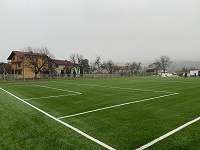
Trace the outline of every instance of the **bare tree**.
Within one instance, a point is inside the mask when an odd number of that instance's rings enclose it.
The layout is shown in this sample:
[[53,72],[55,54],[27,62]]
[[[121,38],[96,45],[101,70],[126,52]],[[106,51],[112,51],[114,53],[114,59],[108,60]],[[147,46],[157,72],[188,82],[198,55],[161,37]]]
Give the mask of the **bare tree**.
[[79,66],[82,65],[82,61],[84,58],[82,54],[78,54],[77,52],[76,56],[77,60],[77,63]]
[[157,74],[158,74],[158,70],[162,69],[161,68],[161,64],[159,59],[156,59],[154,63],[149,65],[149,67],[153,68],[156,73]]
[[87,59],[82,59],[81,63],[82,73],[82,74],[89,73],[90,66],[89,65],[89,60]]
[[141,65],[143,64],[141,62],[137,62],[139,63],[133,61],[132,63],[128,63],[127,65],[129,68],[131,72],[131,74],[135,74],[133,75],[137,74],[141,71],[142,67]]
[[94,73],[96,70],[95,66],[95,62],[91,61],[90,62],[90,73]]
[[89,60],[84,58],[82,54],[78,54],[77,52],[77,54],[73,53],[70,55],[70,58],[72,62],[76,68],[78,74],[80,71],[80,74],[84,74],[86,71],[88,74],[89,70]]
[[160,56],[159,59],[156,59],[153,64],[152,64],[148,66],[154,68],[154,69],[157,74],[159,69],[160,71],[162,69],[163,72],[165,72],[167,68],[168,67],[169,67],[172,62],[168,56]]
[[4,69],[9,72],[11,72],[11,64],[7,63],[0,63],[0,74],[3,74],[4,73]]
[[34,48],[30,46],[27,46],[27,47],[23,49],[27,52],[29,52],[24,56],[23,60],[24,58],[24,65],[30,68],[35,74],[34,78],[35,77],[36,79],[38,74],[44,67],[48,68],[48,63],[51,57],[52,58],[53,56],[50,51],[50,49],[46,47],[42,47]]
[[106,67],[109,73],[109,74],[113,74],[114,72],[115,66],[113,61],[112,60],[108,60],[106,63]]
[[135,73],[137,74],[141,72],[142,68],[142,64],[143,63],[140,62],[136,63]]
[[97,56],[95,61],[95,65],[97,65],[97,72],[99,73],[100,72],[101,62],[101,57],[99,56]]
[[181,71],[184,72],[188,72],[190,70],[188,68],[184,67],[182,67]]
[[71,61],[75,66],[77,63],[76,58],[76,54],[74,53],[73,53],[69,56]]
[[70,54],[69,58],[70,56],[70,61],[72,62],[76,69],[76,74],[78,74],[80,69],[79,64],[78,66],[78,61],[75,53],[74,53]]
[[162,68],[163,72],[165,72],[167,67],[169,67],[172,62],[168,56],[160,56],[159,60],[161,68]]

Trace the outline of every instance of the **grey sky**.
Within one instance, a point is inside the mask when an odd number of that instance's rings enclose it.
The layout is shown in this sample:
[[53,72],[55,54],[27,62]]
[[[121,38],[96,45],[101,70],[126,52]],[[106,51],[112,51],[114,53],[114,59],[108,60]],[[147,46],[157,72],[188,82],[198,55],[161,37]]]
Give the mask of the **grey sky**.
[[21,49],[29,45],[34,47],[47,46],[57,59],[69,59],[70,53],[79,53],[90,60],[94,60],[96,56],[101,56],[103,60],[113,59],[116,62],[147,61],[156,59],[161,55],[167,55],[173,60],[198,60],[200,56],[200,0],[0,0],[0,61],[5,62],[11,51]]

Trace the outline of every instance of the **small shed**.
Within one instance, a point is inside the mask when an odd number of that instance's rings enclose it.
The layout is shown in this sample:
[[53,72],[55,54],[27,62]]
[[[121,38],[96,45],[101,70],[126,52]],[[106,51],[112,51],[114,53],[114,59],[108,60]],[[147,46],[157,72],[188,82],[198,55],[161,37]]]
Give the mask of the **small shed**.
[[190,76],[193,77],[199,77],[200,75],[200,71],[198,70],[191,70],[190,72]]

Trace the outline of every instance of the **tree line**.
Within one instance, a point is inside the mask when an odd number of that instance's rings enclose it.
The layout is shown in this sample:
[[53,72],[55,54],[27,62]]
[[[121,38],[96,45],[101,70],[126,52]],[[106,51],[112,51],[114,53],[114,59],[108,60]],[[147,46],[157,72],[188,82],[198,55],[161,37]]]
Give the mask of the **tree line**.
[[[81,74],[102,73],[103,70],[107,70],[107,73],[112,74],[119,72],[120,68],[122,71],[123,69],[119,67],[119,65],[112,60],[103,61],[101,57],[100,56],[96,56],[96,58],[92,61],[90,61],[81,54],[75,53],[73,53],[69,55],[69,60],[73,63],[76,68],[80,73]],[[38,73],[39,73],[44,66],[49,62],[49,60],[55,58],[48,47],[36,47],[28,46],[23,49],[24,52],[34,53],[39,55],[34,55],[34,57],[31,55],[27,55],[27,57],[23,59],[27,59],[30,61],[26,61],[26,64],[23,64],[29,67],[35,74],[36,77]],[[158,74],[158,71],[163,70],[161,71],[165,72],[172,62],[168,56],[161,56],[153,62],[147,67],[143,67],[141,62],[134,62],[136,61],[129,62],[124,65],[126,71],[130,71],[128,72],[133,75],[137,75],[138,73],[152,71]],[[0,74],[4,73],[3,72],[3,68],[10,69],[9,64],[0,65]],[[186,68],[182,68],[182,70],[186,71]],[[41,59],[41,61],[38,60]]]

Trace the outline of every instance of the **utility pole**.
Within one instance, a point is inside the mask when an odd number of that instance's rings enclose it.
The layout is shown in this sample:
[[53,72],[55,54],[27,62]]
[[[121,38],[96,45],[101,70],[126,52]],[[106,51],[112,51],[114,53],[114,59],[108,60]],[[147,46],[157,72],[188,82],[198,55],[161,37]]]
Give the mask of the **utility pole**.
[[4,83],[5,81],[5,72],[6,74],[5,69],[4,67],[4,75],[3,73],[4,79]]

